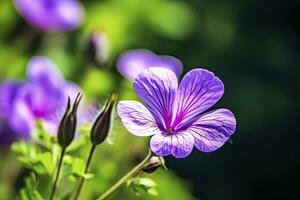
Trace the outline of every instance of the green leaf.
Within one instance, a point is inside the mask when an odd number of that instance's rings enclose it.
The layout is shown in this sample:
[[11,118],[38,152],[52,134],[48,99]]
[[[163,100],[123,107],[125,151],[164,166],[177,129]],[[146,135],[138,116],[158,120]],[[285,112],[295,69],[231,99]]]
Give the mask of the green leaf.
[[149,188],[147,191],[148,194],[154,196],[158,196],[158,192],[156,188]]
[[52,158],[52,156],[50,152],[44,152],[46,153],[42,153],[38,155],[38,159],[45,171],[45,173],[50,174],[50,175],[53,174],[54,169],[55,165],[53,165]]
[[137,177],[130,179],[127,183],[127,187],[130,187],[134,192],[137,196],[142,196],[142,194],[140,193],[144,192],[148,194],[153,196],[157,196],[158,195],[157,186],[156,182],[153,180],[149,178],[145,177]]
[[12,144],[11,149],[15,154],[16,155],[18,160],[26,167],[33,170],[34,171],[39,174],[47,174],[52,175],[55,165],[56,167],[57,153],[57,147],[56,149],[54,144],[52,147],[52,151],[44,149],[39,145],[33,143],[22,141],[20,141]]
[[34,173],[31,173],[29,177],[25,178],[25,187],[20,190],[19,199],[22,200],[44,200],[44,199],[38,191],[37,189],[38,185],[38,182],[36,177]]
[[90,173],[85,174],[84,171],[85,162],[82,158],[74,157],[70,155],[66,155],[65,157],[64,176],[69,176],[69,177],[72,181],[76,181],[80,178],[89,179],[94,178],[94,174]]
[[33,132],[33,137],[34,141],[35,141],[42,146],[48,149],[51,149],[52,143],[53,145],[53,140],[50,135],[47,131],[44,126],[44,124],[42,120],[37,120],[36,123],[36,128]]
[[135,184],[141,186],[139,187],[150,188],[155,187],[157,186],[155,181],[149,178],[136,178],[135,183]]

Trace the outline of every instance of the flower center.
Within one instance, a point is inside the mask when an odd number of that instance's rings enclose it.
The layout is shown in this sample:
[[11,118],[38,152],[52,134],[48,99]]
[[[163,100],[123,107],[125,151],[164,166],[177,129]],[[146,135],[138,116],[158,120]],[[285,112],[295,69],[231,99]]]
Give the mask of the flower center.
[[171,127],[167,129],[167,133],[172,134],[174,133],[174,129]]

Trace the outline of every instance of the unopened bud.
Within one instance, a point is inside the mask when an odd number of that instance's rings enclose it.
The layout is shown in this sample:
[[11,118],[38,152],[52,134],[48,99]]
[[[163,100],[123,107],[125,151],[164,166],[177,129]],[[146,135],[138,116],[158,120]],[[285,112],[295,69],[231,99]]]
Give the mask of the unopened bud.
[[110,96],[110,97],[105,104],[102,110],[96,119],[93,125],[91,132],[91,140],[93,144],[93,145],[97,145],[103,142],[107,137],[110,131],[111,127],[112,118],[112,114],[115,102],[116,102],[117,96],[114,94]]
[[91,62],[97,66],[102,66],[107,61],[108,57],[108,53],[109,47],[108,40],[104,32],[95,32],[93,33],[92,33],[88,42],[87,51],[88,57]]
[[151,173],[157,170],[160,166],[164,166],[164,161],[163,157],[156,156],[152,156],[150,160],[146,166],[144,166],[142,170],[147,173]]
[[82,96],[80,93],[78,93],[71,109],[71,101],[69,96],[66,110],[60,123],[58,131],[58,142],[62,148],[65,148],[73,141],[76,129],[77,121],[77,112],[79,104],[81,100]]

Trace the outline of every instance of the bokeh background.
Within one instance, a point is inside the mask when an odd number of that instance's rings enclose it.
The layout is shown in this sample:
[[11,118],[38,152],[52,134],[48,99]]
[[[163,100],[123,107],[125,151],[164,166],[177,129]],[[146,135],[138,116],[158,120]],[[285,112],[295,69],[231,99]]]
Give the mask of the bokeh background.
[[[300,30],[300,2],[295,0],[275,1],[246,0],[242,1],[234,0],[229,1],[189,0],[182,1],[152,0],[147,1],[135,0],[81,1],[85,11],[84,23],[76,30],[60,33],[46,33],[31,26],[18,14],[11,0],[1,0],[0,5],[0,80],[13,79],[21,79],[25,77],[26,64],[31,57],[37,55],[47,56],[56,62],[66,78],[75,82],[81,87],[87,97],[102,102],[109,92],[118,92],[121,99],[137,99],[129,82],[117,72],[116,63],[121,53],[130,49],[148,48],[158,54],[175,56],[184,63],[184,74],[192,68],[203,67],[212,71],[225,83],[225,95],[214,107],[225,107],[233,111],[237,120],[237,131],[232,138],[232,144],[228,143],[214,153],[206,154],[194,150],[191,156],[184,159],[166,158],[166,162],[172,176],[168,176],[171,182],[161,178],[163,187],[173,184],[177,187],[166,189],[164,196],[153,199],[193,199],[213,200],[292,199],[299,199],[299,183],[300,153],[298,122],[300,80],[299,76]],[[100,160],[104,160],[122,149],[130,155],[134,152],[144,152],[146,140],[132,136],[123,129],[119,122],[116,122],[117,135],[113,145],[107,144]],[[19,181],[14,174],[6,173],[10,165],[17,163],[5,148],[1,153],[1,183],[12,182],[17,188]],[[90,39],[94,33],[104,34],[107,40],[101,47],[105,56],[95,61],[93,51],[89,45]],[[171,195],[176,189],[184,187],[190,195],[173,197]],[[116,171],[112,162],[105,167],[113,173]],[[3,186],[1,190],[11,194],[7,189]],[[110,149],[115,149],[109,154]],[[116,157],[122,157],[119,153]]]

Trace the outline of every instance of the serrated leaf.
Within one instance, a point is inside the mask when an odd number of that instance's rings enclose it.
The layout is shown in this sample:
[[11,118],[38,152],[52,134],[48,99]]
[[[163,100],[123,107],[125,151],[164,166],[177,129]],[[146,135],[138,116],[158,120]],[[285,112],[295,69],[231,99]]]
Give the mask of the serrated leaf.
[[39,157],[39,161],[42,165],[45,170],[46,175],[47,174],[51,174],[49,175],[53,174],[54,169],[55,165],[53,165],[52,158],[52,156],[50,152],[44,152],[46,153],[42,153],[38,155]]
[[44,126],[44,122],[41,120],[37,120],[36,123],[36,128],[33,132],[33,137],[34,141],[35,141],[44,147],[48,149],[52,149],[51,148],[53,142],[52,139],[50,135],[47,131]]
[[18,160],[26,167],[35,171],[36,172],[40,174],[52,174],[53,168],[55,166],[55,162],[53,162],[54,159],[51,151],[45,150],[45,148],[43,152],[40,146],[33,143],[22,141],[21,141],[13,144],[12,143],[11,149],[15,154],[17,156],[17,160]]
[[75,181],[79,179],[80,178],[89,179],[94,178],[94,174],[90,173],[85,174],[83,173],[85,165],[85,161],[83,159],[76,157],[74,157],[70,155],[66,155],[65,158],[64,175],[65,176],[69,176],[69,178],[73,181]]
[[31,173],[29,177],[25,178],[25,187],[20,190],[19,199],[22,200],[44,200],[40,193],[39,193],[37,189],[38,185],[38,182],[36,177],[34,173]]

